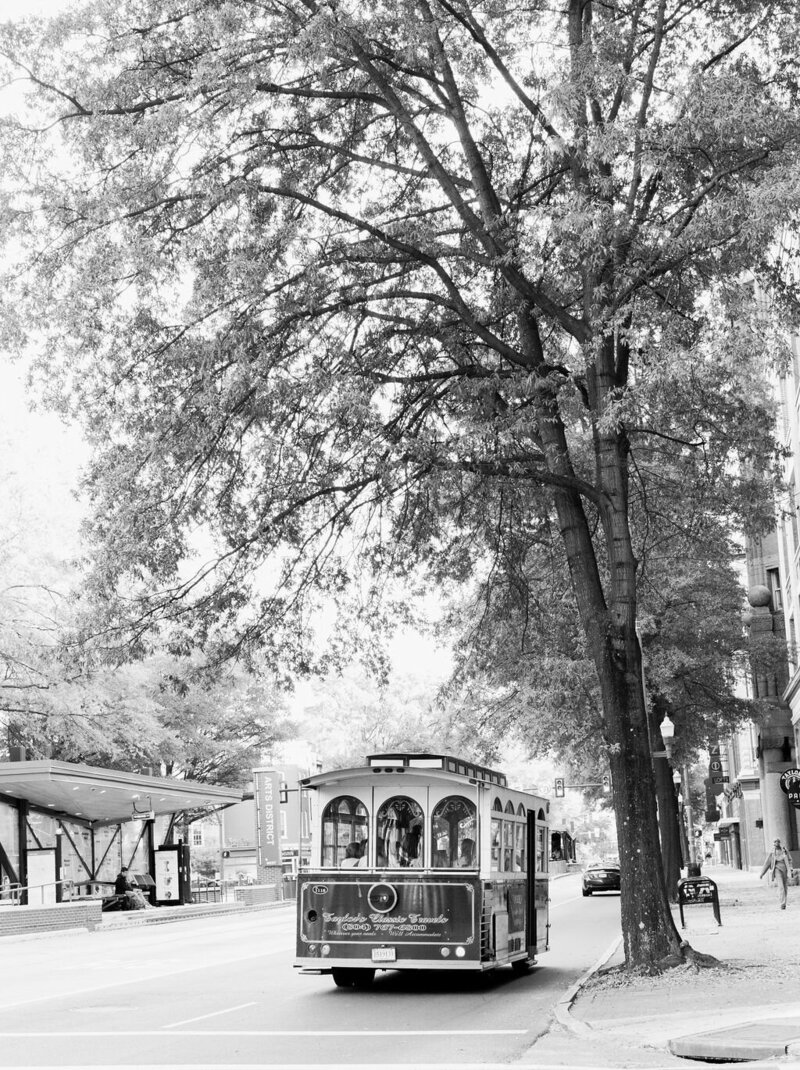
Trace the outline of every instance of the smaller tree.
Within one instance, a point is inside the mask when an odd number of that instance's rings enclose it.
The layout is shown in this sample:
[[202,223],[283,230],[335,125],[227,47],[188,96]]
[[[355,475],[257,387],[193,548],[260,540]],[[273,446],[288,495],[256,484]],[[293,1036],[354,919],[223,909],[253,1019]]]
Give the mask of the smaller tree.
[[57,759],[121,769],[160,771],[162,775],[235,786],[243,785],[268,751],[291,731],[285,697],[272,680],[252,675],[234,667],[211,671],[198,662],[158,655],[141,662],[112,667],[94,666],[71,678],[54,679],[36,707],[17,713],[14,730],[18,741],[35,753],[47,753]]

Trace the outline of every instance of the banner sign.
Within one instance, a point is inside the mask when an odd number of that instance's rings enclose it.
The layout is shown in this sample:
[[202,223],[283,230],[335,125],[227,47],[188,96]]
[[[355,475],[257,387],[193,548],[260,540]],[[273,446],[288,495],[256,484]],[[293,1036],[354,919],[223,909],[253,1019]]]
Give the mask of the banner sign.
[[280,811],[280,793],[281,777],[279,772],[272,770],[254,770],[254,801],[256,809],[256,824],[258,855],[258,865],[263,866],[280,866],[282,861],[280,837],[281,832]]
[[305,943],[383,942],[402,943],[472,944],[475,940],[475,889],[467,883],[447,883],[405,884],[401,882],[373,880],[343,881],[321,877],[303,883],[300,892],[301,941]]
[[159,902],[180,902],[180,856],[179,847],[162,847],[155,853],[155,872],[156,898]]

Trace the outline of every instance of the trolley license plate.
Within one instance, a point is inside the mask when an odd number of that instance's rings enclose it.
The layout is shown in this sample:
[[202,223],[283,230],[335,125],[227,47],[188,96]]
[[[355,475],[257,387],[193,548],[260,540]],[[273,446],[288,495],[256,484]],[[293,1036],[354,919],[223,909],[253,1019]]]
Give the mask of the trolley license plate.
[[396,962],[396,949],[393,947],[383,947],[381,948],[373,948],[371,952],[372,962]]

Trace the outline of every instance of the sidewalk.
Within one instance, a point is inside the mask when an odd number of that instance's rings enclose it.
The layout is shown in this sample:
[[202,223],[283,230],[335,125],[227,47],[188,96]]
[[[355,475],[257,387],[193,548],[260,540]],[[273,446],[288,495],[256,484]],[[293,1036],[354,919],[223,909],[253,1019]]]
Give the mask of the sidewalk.
[[596,1042],[629,1045],[652,1054],[661,1053],[660,1065],[681,1064],[686,1058],[730,1062],[780,1058],[780,1066],[800,1066],[800,887],[790,887],[788,909],[779,911],[775,890],[753,873],[712,866],[702,872],[718,885],[722,927],[717,926],[710,906],[698,905],[685,908],[686,930],[681,930],[677,906],[675,910],[676,925],[693,948],[721,960],[721,967],[697,971],[687,964],[655,977],[625,977],[612,969],[623,962],[620,946],[575,991],[568,993],[557,1017],[572,1034]]

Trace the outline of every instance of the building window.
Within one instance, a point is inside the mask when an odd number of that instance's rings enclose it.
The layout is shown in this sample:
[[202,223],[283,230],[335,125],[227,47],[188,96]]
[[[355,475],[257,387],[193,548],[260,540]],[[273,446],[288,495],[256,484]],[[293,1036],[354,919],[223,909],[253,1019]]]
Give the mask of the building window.
[[767,586],[770,592],[773,613],[783,609],[783,604],[782,593],[780,583],[780,574],[778,568],[768,568],[766,572]]
[[203,846],[203,827],[195,822],[192,827],[192,846]]

